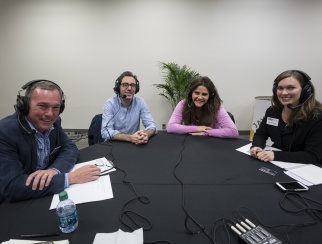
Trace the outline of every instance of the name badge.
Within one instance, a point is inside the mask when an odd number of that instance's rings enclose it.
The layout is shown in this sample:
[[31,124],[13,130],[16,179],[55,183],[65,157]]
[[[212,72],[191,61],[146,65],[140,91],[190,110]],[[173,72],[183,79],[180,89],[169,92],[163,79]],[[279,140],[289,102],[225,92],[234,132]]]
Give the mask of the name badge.
[[276,126],[278,126],[279,119],[268,117],[267,118],[267,122],[265,122],[269,125]]

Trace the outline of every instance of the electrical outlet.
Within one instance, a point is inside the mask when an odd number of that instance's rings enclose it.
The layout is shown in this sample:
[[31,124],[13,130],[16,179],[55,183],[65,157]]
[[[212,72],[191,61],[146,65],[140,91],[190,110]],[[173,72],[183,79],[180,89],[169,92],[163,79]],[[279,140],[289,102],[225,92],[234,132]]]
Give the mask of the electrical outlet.
[[166,124],[162,124],[162,130],[165,131],[166,129]]

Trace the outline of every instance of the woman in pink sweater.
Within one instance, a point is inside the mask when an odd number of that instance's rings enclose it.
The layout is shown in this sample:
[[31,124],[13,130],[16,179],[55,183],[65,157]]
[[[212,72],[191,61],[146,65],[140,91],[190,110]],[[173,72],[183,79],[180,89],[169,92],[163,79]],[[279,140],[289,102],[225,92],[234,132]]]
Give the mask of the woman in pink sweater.
[[217,137],[234,138],[239,137],[238,131],[236,126],[222,105],[222,101],[212,81],[208,77],[204,76],[195,79],[188,88],[187,97],[178,103],[168,123],[167,132],[182,134],[188,133],[192,135],[211,136]]

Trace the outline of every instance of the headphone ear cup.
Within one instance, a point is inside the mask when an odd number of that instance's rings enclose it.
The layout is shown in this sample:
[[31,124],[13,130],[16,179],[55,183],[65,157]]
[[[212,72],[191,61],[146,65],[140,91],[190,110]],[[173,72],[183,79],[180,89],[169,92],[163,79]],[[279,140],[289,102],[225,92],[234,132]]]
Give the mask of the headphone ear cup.
[[210,98],[215,99],[216,93],[215,89],[213,93],[212,92],[212,97]]
[[28,114],[29,110],[29,99],[27,97],[18,95],[17,94],[16,107],[19,111],[21,114],[26,115]]
[[135,94],[139,92],[140,88],[139,82],[137,80],[136,83],[136,90]]
[[59,112],[60,114],[64,111],[65,107],[65,100],[63,97],[60,107],[60,111]]
[[272,89],[273,94],[276,95],[277,91],[277,86],[275,82],[274,83]]
[[120,93],[120,85],[118,79],[115,81],[115,85],[113,89],[116,94],[119,95]]
[[312,86],[308,84],[306,84],[302,89],[300,97],[300,102],[302,102],[309,98],[310,95],[311,97],[312,93]]

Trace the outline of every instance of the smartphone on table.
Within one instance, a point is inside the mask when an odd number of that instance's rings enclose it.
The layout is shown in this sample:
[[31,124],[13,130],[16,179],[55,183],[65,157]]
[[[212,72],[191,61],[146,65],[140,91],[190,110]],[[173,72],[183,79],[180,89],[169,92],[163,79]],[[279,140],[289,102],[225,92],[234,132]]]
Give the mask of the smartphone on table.
[[276,182],[276,184],[281,190],[286,191],[308,191],[309,189],[309,188],[300,182],[296,181],[291,181],[287,182]]

